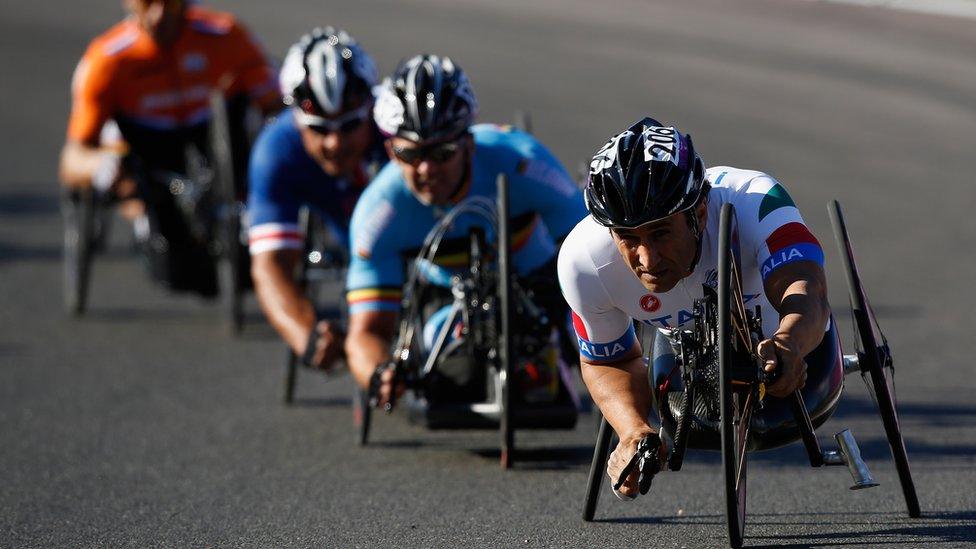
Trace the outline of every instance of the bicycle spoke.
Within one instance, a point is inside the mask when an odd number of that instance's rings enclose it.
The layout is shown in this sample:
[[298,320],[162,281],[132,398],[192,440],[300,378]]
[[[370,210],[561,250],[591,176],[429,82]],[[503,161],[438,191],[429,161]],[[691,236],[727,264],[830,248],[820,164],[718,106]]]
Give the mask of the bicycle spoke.
[[742,409],[743,410],[738,422],[736,434],[737,436],[737,469],[735,486],[737,492],[741,489],[740,485],[743,479],[745,473],[746,451],[749,433],[751,429],[752,401],[752,392],[747,397]]

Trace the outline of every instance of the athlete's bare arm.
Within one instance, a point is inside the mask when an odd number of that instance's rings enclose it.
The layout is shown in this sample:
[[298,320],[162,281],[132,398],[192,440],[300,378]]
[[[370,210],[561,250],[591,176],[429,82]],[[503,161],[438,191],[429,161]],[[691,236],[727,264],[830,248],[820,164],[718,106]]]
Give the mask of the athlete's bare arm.
[[106,155],[113,154],[110,150],[96,145],[69,139],[62,148],[59,165],[59,177],[63,185],[70,188],[86,188],[90,186],[94,175],[99,169],[103,169],[104,164],[107,160]]
[[803,358],[815,349],[822,339],[830,311],[827,299],[825,274],[821,266],[811,261],[799,261],[781,267],[769,275],[764,284],[764,291],[770,303],[780,315],[780,322],[777,331],[759,344],[758,352],[766,361],[766,370],[771,371],[777,367],[777,354],[782,360],[782,377],[774,384],[769,387],[769,393],[778,397],[787,396],[806,382],[806,365]]
[[[285,341],[297,355],[301,356],[305,354],[311,330],[316,323],[316,317],[313,305],[304,294],[294,275],[302,259],[300,250],[281,249],[264,252],[253,256],[251,273],[257,297],[266,316]],[[316,345],[316,351],[312,358],[312,364],[323,369],[329,369],[341,353],[342,347],[342,339],[337,327],[323,320],[318,326],[319,335]]]
[[[582,377],[592,398],[619,437],[620,441],[608,460],[607,471],[612,481],[616,480],[637,449],[637,444],[648,434],[658,432],[647,421],[651,405],[651,396],[646,366],[643,361],[640,343],[636,341],[620,360],[608,363],[592,362],[584,356],[580,356]],[[634,496],[637,492],[637,478],[639,471],[635,471],[619,491],[626,496]]]
[[[365,311],[350,315],[349,333],[346,339],[345,347],[349,368],[358,385],[363,388],[368,388],[371,377],[378,365],[390,359],[390,348],[396,329],[397,313],[390,311]],[[388,400],[392,381],[393,372],[388,370],[381,397],[381,404]]]

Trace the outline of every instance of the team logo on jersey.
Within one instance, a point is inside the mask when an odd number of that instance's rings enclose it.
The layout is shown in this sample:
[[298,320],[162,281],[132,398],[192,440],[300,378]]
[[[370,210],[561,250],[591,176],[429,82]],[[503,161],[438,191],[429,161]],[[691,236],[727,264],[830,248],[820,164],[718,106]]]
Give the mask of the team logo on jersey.
[[796,208],[795,204],[783,186],[777,183],[766,194],[761,201],[759,213],[759,220],[760,222],[768,215],[774,211],[784,207],[791,207]]
[[640,298],[639,304],[641,308],[645,311],[650,313],[655,312],[661,308],[661,302],[659,298],[652,294],[646,294]]
[[187,72],[202,72],[207,66],[207,58],[203,54],[195,52],[188,53],[182,58],[181,63],[183,70]]
[[372,215],[356,230],[355,228],[352,236],[357,255],[364,259],[368,259],[371,257],[373,248],[380,236],[387,227],[395,215],[395,211],[391,203],[387,201],[382,201],[372,209]]

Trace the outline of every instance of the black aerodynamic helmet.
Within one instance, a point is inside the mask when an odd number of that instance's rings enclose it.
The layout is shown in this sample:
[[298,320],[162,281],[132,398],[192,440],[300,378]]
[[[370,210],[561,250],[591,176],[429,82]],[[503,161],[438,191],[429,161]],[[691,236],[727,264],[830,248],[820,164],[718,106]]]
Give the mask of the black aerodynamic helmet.
[[342,30],[330,26],[316,29],[305,35],[289,49],[279,76],[279,83],[285,103],[298,109],[301,123],[311,124],[325,116],[334,116],[348,109],[350,102],[365,102],[372,99],[372,89],[378,79],[374,62],[352,37]]
[[478,112],[478,104],[472,87],[464,71],[449,58],[423,54],[401,61],[392,75],[384,80],[378,95],[374,115],[377,126],[385,135],[402,137],[414,141],[422,141],[453,137],[466,130],[474,121]]
[[697,204],[706,188],[703,163],[696,153],[690,135],[682,134],[673,127],[665,126],[651,118],[644,118],[610,139],[593,157],[584,196],[587,208],[597,222],[607,227],[632,228],[688,210]]

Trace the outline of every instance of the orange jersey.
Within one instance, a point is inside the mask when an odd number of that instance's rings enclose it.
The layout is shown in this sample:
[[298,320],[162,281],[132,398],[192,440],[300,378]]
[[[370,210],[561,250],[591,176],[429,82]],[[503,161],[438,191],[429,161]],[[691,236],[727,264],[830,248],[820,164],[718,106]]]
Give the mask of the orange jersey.
[[189,5],[184,11],[184,25],[175,43],[162,50],[134,20],[126,19],[93,40],[77,67],[72,82],[72,108],[67,131],[68,139],[96,145],[103,124],[110,119],[121,119],[151,130],[173,130],[195,125],[209,119],[209,96],[212,90],[221,89],[229,96],[246,93],[256,100],[276,91],[275,72],[256,43],[231,15]]

